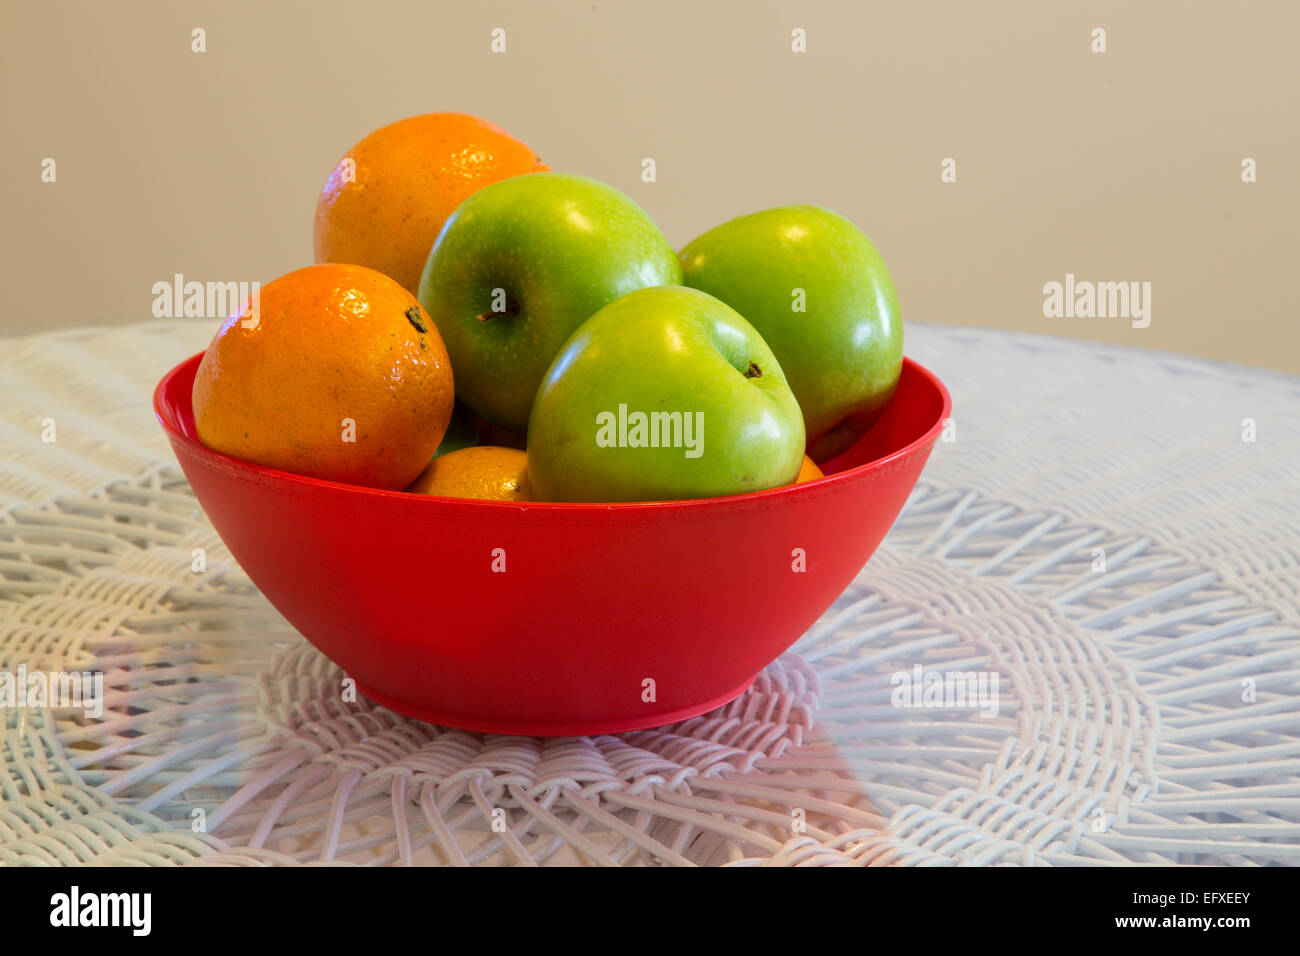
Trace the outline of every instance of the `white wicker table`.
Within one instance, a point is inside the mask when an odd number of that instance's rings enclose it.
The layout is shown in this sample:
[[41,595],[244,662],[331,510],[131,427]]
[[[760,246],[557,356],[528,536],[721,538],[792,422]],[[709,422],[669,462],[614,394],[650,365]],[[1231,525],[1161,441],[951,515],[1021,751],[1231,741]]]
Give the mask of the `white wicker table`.
[[[232,561],[194,500],[151,413],[151,389],[164,370],[207,344],[216,324],[184,319],[0,340],[0,671],[96,671],[105,674],[105,716],[97,721],[72,708],[0,708],[0,864],[508,863],[683,864],[1297,864],[1300,852],[1300,378],[1048,338],[911,324],[906,352],[943,377],[954,395],[954,423],[885,544],[835,607],[743,696],[718,712],[666,728],[608,737],[541,739],[484,735],[428,725],[337,694],[341,673],[284,623]],[[996,716],[965,707],[894,706],[894,674],[978,672],[998,675]],[[192,570],[193,548],[206,549],[206,568]]]

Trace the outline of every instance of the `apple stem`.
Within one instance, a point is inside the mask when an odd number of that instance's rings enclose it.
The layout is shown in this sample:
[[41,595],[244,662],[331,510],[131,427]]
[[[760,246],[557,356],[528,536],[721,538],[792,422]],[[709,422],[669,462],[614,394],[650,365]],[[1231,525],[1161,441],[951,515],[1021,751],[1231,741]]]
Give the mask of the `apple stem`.
[[510,302],[503,311],[490,311],[477,315],[477,321],[482,322],[500,316],[517,314],[521,310],[517,302]]
[[757,378],[762,376],[762,372],[759,366],[751,360],[744,374],[748,378]]

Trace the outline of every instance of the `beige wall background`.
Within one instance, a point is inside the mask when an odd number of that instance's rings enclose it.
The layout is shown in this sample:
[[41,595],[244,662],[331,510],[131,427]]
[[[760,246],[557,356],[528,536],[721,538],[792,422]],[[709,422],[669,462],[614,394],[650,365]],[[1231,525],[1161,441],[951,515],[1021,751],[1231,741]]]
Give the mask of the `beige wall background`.
[[[891,267],[906,319],[1033,331],[1185,353],[1300,372],[1296,262],[1300,244],[1300,82],[1294,55],[1300,3],[801,3],[551,0],[481,3],[366,0],[362,2],[20,2],[2,0],[3,149],[0,153],[4,293],[0,333],[150,318],[154,283],[181,273],[193,281],[266,281],[310,261],[315,197],[338,156],[368,131],[408,115],[446,109],[483,115],[535,147],[552,167],[604,179],[642,202],[677,246],[722,220],[760,208],[796,202],[826,204],[857,221]],[[1069,272],[1085,280],[1151,282],[1151,326],[1136,330],[1127,319],[1045,319],[1043,286]],[[506,29],[507,53],[490,52],[490,31]],[[939,179],[944,157],[956,159],[957,182]],[[657,182],[640,181],[645,157],[657,160]],[[191,52],[191,30],[205,29],[207,52]],[[1090,50],[1096,27],[1107,30],[1107,53]],[[806,30],[807,53],[791,52],[794,28]],[[1245,157],[1256,160],[1258,182],[1241,182]],[[45,157],[56,159],[57,181],[41,182]]]

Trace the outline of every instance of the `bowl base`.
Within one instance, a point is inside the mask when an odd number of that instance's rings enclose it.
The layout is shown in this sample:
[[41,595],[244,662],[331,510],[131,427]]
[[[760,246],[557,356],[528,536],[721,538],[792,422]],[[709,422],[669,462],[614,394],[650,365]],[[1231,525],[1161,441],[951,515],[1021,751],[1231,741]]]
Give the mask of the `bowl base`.
[[481,719],[475,716],[451,714],[404,702],[373,690],[360,682],[356,685],[358,691],[371,701],[397,713],[430,723],[464,730],[505,735],[544,737],[571,737],[622,733],[667,725],[699,716],[726,705],[746,691],[757,678],[755,674],[733,689],[700,703],[639,718],[605,721],[596,720],[567,722],[516,722]]

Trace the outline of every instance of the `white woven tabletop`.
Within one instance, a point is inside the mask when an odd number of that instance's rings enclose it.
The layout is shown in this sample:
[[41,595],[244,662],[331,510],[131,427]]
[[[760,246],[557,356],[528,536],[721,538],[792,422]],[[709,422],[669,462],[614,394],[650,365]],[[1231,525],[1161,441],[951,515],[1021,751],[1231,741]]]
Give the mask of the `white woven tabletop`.
[[[1300,846],[1300,378],[1066,340],[910,324],[906,353],[937,372],[953,392],[954,418],[903,514],[871,562],[825,617],[730,706],[675,726],[614,736],[544,739],[484,735],[422,724],[366,702],[339,700],[340,672],[281,619],[230,558],[196,503],[151,412],[151,390],[165,369],[207,345],[216,323],[179,320],[0,340],[0,670],[103,672],[105,715],[36,706],[0,708],[0,863],[723,864],[1298,864]],[[900,675],[995,675],[995,709],[899,696]],[[206,549],[206,567],[193,570],[193,548]]]

